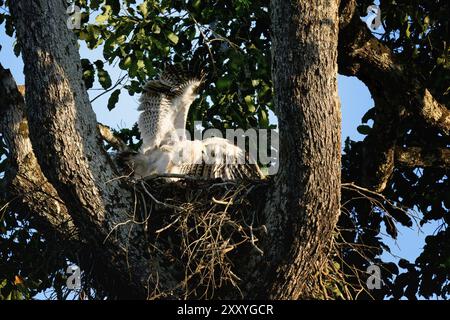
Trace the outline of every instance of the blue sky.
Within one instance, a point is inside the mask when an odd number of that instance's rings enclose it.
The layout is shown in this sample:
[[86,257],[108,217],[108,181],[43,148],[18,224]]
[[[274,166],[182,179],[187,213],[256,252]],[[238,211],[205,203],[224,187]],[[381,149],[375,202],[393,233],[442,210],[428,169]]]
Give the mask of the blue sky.
[[[353,77],[338,76],[339,93],[342,107],[342,142],[348,136],[354,140],[360,140],[364,137],[358,133],[356,129],[366,111],[373,106],[373,101],[367,87],[360,81]],[[138,115],[137,109],[138,101],[138,96],[131,97],[123,90],[117,107],[110,112],[106,107],[109,94],[105,95],[94,102],[93,107],[97,115],[97,120],[114,128],[130,127],[136,122]],[[400,227],[398,240],[395,242],[386,237],[386,241],[391,247],[393,255],[385,254],[385,258],[391,260],[396,260],[398,256],[413,261],[421,251],[424,241],[424,237],[435,230],[436,225],[428,224],[422,227],[423,232],[419,231],[417,227],[409,228]],[[23,65],[22,60],[14,56],[12,48],[14,40],[5,35],[3,24],[0,28],[0,44],[2,48],[0,51],[0,61],[4,67],[10,69],[18,84],[24,84]],[[80,45],[80,53],[82,57],[86,57],[91,60],[102,59],[101,51],[90,51],[84,45]],[[118,67],[114,68],[108,67],[113,83],[120,77],[120,71]],[[92,99],[102,91],[89,90],[89,94]],[[93,88],[100,88],[97,82]]]

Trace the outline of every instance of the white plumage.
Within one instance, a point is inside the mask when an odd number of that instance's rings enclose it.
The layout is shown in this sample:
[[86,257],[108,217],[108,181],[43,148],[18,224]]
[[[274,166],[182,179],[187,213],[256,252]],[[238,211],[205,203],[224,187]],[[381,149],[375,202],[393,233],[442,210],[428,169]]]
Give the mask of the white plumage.
[[190,107],[196,96],[196,90],[202,82],[198,78],[187,78],[184,73],[170,65],[158,80],[150,80],[144,87],[138,109],[141,113],[138,122],[138,126],[143,142],[140,152],[132,157],[129,162],[136,176],[143,177],[155,174],[173,173],[180,174],[201,176],[209,178],[222,178],[228,180],[233,180],[247,178],[262,178],[263,176],[257,165],[246,163],[246,155],[244,151],[223,138],[209,138],[202,141],[196,140],[192,141],[186,139],[185,132],[187,117]]
[[143,154],[149,150],[160,147],[160,146],[168,143],[175,138],[171,136],[175,130],[173,119],[176,111],[168,98],[165,94],[155,95],[150,91],[146,91],[146,87],[144,87],[144,92],[141,97],[138,109],[141,113],[138,120],[138,125],[143,141],[141,150]]

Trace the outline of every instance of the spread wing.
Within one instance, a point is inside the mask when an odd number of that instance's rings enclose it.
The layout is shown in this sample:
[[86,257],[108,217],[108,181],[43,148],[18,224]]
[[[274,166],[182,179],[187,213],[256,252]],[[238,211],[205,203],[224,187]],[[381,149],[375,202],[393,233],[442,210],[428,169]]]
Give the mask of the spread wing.
[[148,81],[143,90],[138,109],[141,113],[139,117],[138,124],[139,130],[143,139],[142,153],[165,144],[172,144],[179,140],[179,138],[175,129],[185,129],[186,125],[186,120],[190,105],[195,98],[195,92],[202,80],[188,76],[186,72],[182,69],[174,66],[168,66],[158,79]]
[[[189,109],[196,96],[196,91],[202,82],[205,74],[202,71],[198,77],[188,70],[183,68],[170,65],[165,70],[161,78],[162,79],[173,84],[173,105],[176,112],[173,120],[175,128],[184,131],[186,129],[186,123]],[[181,138],[182,139],[186,139],[183,131]]]
[[175,111],[173,107],[171,94],[172,84],[163,80],[151,80],[144,86],[138,109],[141,113],[138,120],[138,126],[143,142],[141,150],[144,153],[156,147],[160,147],[162,144],[170,142],[172,138],[172,134],[175,130],[172,118],[173,119]]
[[[260,179],[264,177],[256,162],[252,163],[243,150],[235,146],[226,139],[218,138],[211,138],[200,141],[189,141],[184,135],[178,136],[175,129],[185,129],[188,111],[196,95],[196,90],[201,83],[203,76],[195,77],[189,74],[185,70],[169,65],[159,79],[150,81],[145,85],[138,109],[141,113],[137,124],[144,142],[141,151],[144,155],[143,161],[137,161],[137,167],[144,177],[149,172],[164,172],[175,173],[212,178],[221,178],[225,180]],[[169,146],[171,151],[167,153],[167,157],[160,157],[157,152]],[[154,155],[156,159],[150,160]],[[142,168],[138,167],[142,162]],[[164,158],[162,163],[160,158]]]

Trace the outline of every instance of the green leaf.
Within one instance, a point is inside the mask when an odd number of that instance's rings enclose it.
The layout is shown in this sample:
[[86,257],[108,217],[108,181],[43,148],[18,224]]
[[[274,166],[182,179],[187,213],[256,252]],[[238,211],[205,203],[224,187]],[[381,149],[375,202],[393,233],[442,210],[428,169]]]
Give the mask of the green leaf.
[[99,60],[96,60],[94,63],[98,69],[102,69],[104,68],[104,64],[103,61]]
[[138,60],[137,62],[137,66],[138,70],[146,69],[145,68],[145,62],[142,60]]
[[436,64],[439,65],[444,65],[445,63],[445,57],[438,57],[436,60]]
[[110,6],[113,15],[118,15],[120,11],[121,6],[120,1],[121,0],[106,0],[106,4]]
[[152,26],[152,32],[155,34],[160,34],[161,30],[160,26],[158,24],[154,23]]
[[104,1],[100,0],[91,0],[89,6],[90,8],[95,10],[99,8],[100,4]]
[[244,101],[246,102],[248,109],[249,112],[251,113],[255,112],[256,109],[254,103],[253,97],[251,95],[247,95],[246,97],[245,95]]
[[221,90],[226,89],[230,87],[232,83],[232,81],[229,77],[225,76],[217,80],[216,85],[219,90]]
[[261,128],[267,128],[269,125],[269,121],[267,112],[264,109],[260,108],[258,114],[259,112],[259,124]]
[[179,40],[179,37],[175,34],[172,32],[170,32],[166,35],[168,39],[169,40],[174,44],[177,44]]
[[422,31],[424,31],[425,32],[428,28],[430,24],[430,18],[429,16],[425,16],[424,21],[423,19]]
[[106,22],[111,16],[111,13],[112,9],[110,5],[106,5],[102,7],[103,13],[97,16],[95,20],[98,24],[102,24]]
[[148,7],[146,2],[143,3],[137,6],[138,10],[144,19],[145,18],[148,16]]
[[108,104],[107,107],[110,111],[115,108],[116,104],[118,103],[119,97],[121,90],[119,89],[115,89],[117,90],[114,90],[108,100]]
[[370,133],[371,127],[367,125],[361,125],[357,127],[357,131],[361,134],[364,135],[368,135]]
[[411,31],[410,30],[411,24],[409,23],[407,23],[407,27],[405,31],[405,34],[408,39],[409,39],[411,35]]
[[19,43],[17,41],[16,43],[15,41],[13,50],[16,57],[19,57],[21,52],[21,47]]
[[95,20],[98,24],[102,24],[106,22],[109,18],[109,15],[105,14],[101,14],[97,16]]
[[82,77],[84,81],[86,88],[87,89],[92,88],[94,81],[94,79],[95,71],[93,66],[88,59],[81,59],[82,71],[83,69]]
[[193,9],[194,7],[197,11],[200,7],[201,5],[201,0],[194,0],[193,5],[192,3]]
[[117,44],[121,45],[125,43],[127,38],[127,36],[125,35],[120,35],[116,40]]
[[99,82],[101,84],[102,88],[107,89],[112,86],[112,82],[108,72],[107,71],[103,69],[99,69],[97,73]]
[[132,57],[130,56],[128,56],[124,59],[123,64],[124,69],[128,69],[130,66],[132,62]]
[[6,16],[5,31],[8,36],[12,37],[14,33],[14,27],[13,22],[11,16]]
[[375,118],[375,108],[373,107],[371,108],[366,112],[362,118],[362,123],[366,123],[370,120]]

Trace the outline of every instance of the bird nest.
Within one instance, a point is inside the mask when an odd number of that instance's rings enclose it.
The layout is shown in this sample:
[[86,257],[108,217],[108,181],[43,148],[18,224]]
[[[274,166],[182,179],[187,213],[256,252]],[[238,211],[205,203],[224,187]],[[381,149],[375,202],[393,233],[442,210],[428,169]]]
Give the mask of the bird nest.
[[[154,268],[153,281],[157,286],[148,295],[149,299],[179,298],[190,299],[209,299],[219,297],[234,297],[241,292],[240,286],[246,262],[253,257],[261,256],[265,254],[258,244],[266,232],[262,213],[271,179],[261,180],[224,181],[220,179],[213,180],[200,177],[173,175],[160,175],[142,180],[130,180],[135,191],[136,205],[136,222],[144,226],[149,256],[158,257],[159,263],[169,267],[176,283],[162,287],[163,281],[158,281],[158,267]],[[318,299],[354,299],[360,292],[365,291],[360,271],[344,272],[345,259],[342,252],[350,250],[359,251],[358,247],[344,240],[340,230],[336,228],[325,263],[320,266],[308,285],[309,298]],[[169,176],[178,181],[168,181]]]
[[258,246],[258,240],[265,232],[265,227],[259,218],[268,184],[268,180],[246,181],[227,181],[188,177],[168,183],[167,176],[159,176],[133,182],[140,214],[140,221],[144,227],[151,254],[157,254],[175,270],[178,282],[175,288],[166,289],[156,288],[149,298],[161,298],[168,297],[174,292],[186,299],[191,298],[210,299],[219,291],[240,291],[238,284],[240,279],[235,263],[241,256],[250,252],[261,255],[262,251]]

